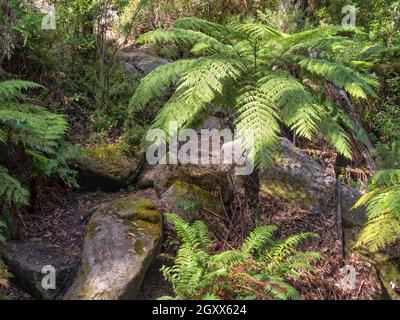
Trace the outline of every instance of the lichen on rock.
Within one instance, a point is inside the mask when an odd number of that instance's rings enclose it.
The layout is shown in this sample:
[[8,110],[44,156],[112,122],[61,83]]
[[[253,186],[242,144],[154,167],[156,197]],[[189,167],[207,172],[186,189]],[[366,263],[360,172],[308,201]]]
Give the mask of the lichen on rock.
[[141,158],[137,156],[126,156],[115,143],[106,145],[98,146],[86,149],[86,155],[78,165],[78,183],[82,189],[95,191],[99,189],[105,191],[114,192],[127,187],[131,183],[135,180],[140,170]]
[[97,210],[92,216],[89,222],[83,248],[81,266],[77,277],[65,296],[64,299],[100,300],[105,299],[134,299],[144,277],[146,271],[159,253],[162,235],[162,221],[161,216],[154,203],[148,199],[128,196],[121,199],[116,200]]

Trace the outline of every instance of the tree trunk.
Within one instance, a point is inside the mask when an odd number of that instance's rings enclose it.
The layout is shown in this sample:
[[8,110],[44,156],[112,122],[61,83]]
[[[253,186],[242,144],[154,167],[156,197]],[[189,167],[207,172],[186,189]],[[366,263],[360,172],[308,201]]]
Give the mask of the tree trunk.
[[[376,163],[371,154],[374,148],[368,137],[368,134],[363,125],[358,113],[353,106],[346,92],[331,82],[327,81],[326,86],[327,93],[329,98],[346,113],[366,138],[365,145],[364,143],[360,143],[356,146],[364,158],[368,167],[373,174],[376,170]],[[357,142],[358,139],[352,131],[352,136]]]
[[240,233],[243,237],[247,236],[255,226],[255,221],[259,199],[259,170],[255,169],[252,174],[245,176],[233,176],[234,194],[231,206],[231,213],[233,217],[232,220],[235,226],[239,227]]

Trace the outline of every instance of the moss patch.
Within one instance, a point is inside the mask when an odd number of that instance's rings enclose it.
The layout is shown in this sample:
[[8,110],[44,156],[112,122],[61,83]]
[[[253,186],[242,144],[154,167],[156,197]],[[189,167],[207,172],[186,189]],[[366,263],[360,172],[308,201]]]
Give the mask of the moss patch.
[[320,203],[313,196],[307,193],[301,185],[292,182],[280,181],[269,180],[267,181],[262,181],[260,187],[260,191],[271,195],[278,198],[287,203],[294,204],[298,205],[304,209],[309,209]]
[[125,177],[130,175],[134,171],[136,171],[138,163],[139,163],[138,159],[128,157],[120,150],[118,145],[114,144],[109,144],[87,149],[86,152],[88,156],[84,160],[84,164],[92,169],[111,176],[120,177]]

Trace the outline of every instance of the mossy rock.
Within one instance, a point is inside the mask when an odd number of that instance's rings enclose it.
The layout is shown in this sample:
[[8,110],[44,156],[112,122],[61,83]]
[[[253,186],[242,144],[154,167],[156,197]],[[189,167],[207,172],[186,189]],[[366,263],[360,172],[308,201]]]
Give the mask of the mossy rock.
[[176,181],[162,194],[161,201],[173,211],[181,216],[189,222],[200,219],[205,215],[207,216],[212,215],[224,215],[224,208],[220,198],[198,186],[181,181]]
[[135,299],[146,272],[160,251],[162,234],[162,218],[153,201],[149,199],[131,196],[114,201],[96,211],[92,216],[87,226],[80,269],[76,280],[63,298],[69,300],[100,300]]
[[217,170],[211,166],[191,165],[159,165],[145,165],[143,170],[139,175],[137,187],[140,188],[145,188],[154,187],[159,197],[176,181],[180,181],[196,185],[205,190],[214,193],[219,193],[221,191],[223,200],[227,202],[232,192],[229,188],[229,183],[227,175],[223,172]]
[[281,138],[279,149],[275,156],[273,165],[266,169],[260,172],[260,192],[269,194],[280,199],[285,202],[294,204],[306,210],[325,212],[335,190],[335,179],[327,173],[323,167],[286,139]]
[[124,154],[116,144],[109,144],[86,149],[86,157],[82,160],[78,166],[78,182],[81,188],[90,191],[100,190],[108,192],[115,192],[125,188],[135,181],[140,171],[141,158],[137,156],[128,156]]
[[[385,292],[390,299],[395,300],[400,300],[400,291],[399,293],[400,285],[400,258],[391,258],[384,254],[376,254],[372,257],[375,262],[379,277],[385,290]],[[389,284],[393,283],[397,287],[397,291]]]

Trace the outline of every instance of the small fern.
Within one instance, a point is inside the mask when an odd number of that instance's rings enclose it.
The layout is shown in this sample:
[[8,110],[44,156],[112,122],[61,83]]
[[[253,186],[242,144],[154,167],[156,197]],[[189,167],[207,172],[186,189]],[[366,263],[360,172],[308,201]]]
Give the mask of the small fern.
[[[316,235],[311,233],[300,233],[284,239],[273,240],[273,235],[277,230],[276,226],[270,225],[262,226],[253,230],[243,243],[241,249],[224,251],[213,255],[210,250],[211,241],[207,227],[202,221],[197,221],[190,225],[177,215],[168,212],[165,217],[172,225],[181,241],[181,245],[171,267],[163,266],[161,270],[164,276],[171,284],[176,295],[173,299],[216,299],[229,298],[236,299],[243,297],[255,296],[261,299],[297,299],[299,295],[295,288],[287,282],[287,277],[296,278],[300,271],[312,271],[311,262],[320,258],[320,254],[313,252],[304,252],[297,250],[298,245],[305,240]],[[242,281],[254,283],[254,288],[251,286],[244,289],[240,286],[234,287]],[[263,291],[261,295],[254,289],[261,285]],[[167,299],[172,297],[161,297]]]

